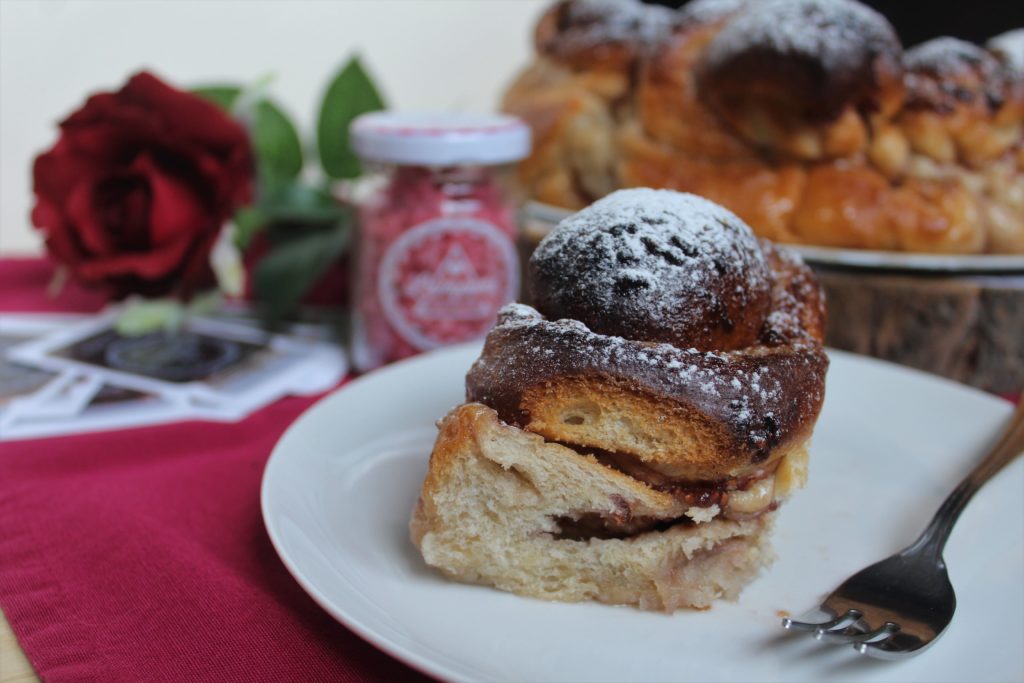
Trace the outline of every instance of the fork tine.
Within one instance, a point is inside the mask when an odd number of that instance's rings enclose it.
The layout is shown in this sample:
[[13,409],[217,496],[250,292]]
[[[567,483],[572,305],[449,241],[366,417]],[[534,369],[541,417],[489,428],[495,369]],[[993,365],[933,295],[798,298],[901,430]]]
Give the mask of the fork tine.
[[820,628],[815,631],[815,638],[826,642],[842,644],[851,643],[862,644],[885,640],[900,630],[899,626],[891,622],[887,622],[880,627],[871,631],[865,631],[851,630],[847,628],[842,629],[826,630]]
[[[792,630],[815,631],[832,629],[841,625],[845,626],[856,621],[862,616],[860,612],[856,610],[851,609],[843,614],[835,618],[825,622],[812,622],[795,620],[787,617],[782,620],[782,624],[784,628]],[[812,612],[823,613],[819,610],[813,610]]]
[[863,655],[884,660],[894,660],[901,659],[914,655],[930,646],[934,641],[926,642],[909,634],[898,634],[884,640],[868,643],[859,643],[854,645],[854,649]]

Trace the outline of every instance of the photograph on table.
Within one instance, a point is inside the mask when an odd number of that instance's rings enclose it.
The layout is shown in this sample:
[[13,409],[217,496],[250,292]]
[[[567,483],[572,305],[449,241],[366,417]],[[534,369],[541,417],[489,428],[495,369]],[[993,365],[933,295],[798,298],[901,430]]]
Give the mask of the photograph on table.
[[0,441],[7,441],[84,433],[155,425],[202,417],[179,403],[162,396],[96,382],[95,378],[63,372],[43,390],[32,395],[12,402],[6,411],[0,413]]
[[8,358],[8,350],[77,324],[84,320],[81,315],[1,314],[0,319],[0,441],[71,434],[165,423],[190,418],[187,406],[158,394],[110,384],[95,376],[68,370],[46,370]]
[[21,316],[5,315],[0,317],[0,416],[10,402],[20,397],[33,394],[53,379],[56,373],[25,364],[8,360],[6,353],[8,349],[34,339],[51,330],[58,324],[49,316]]
[[[347,365],[342,351],[337,346],[281,334],[273,334],[241,324],[210,319],[190,319],[180,330],[131,336],[116,332],[117,312],[113,310],[12,347],[6,355],[16,362],[39,370],[87,378],[95,389],[90,399],[97,403],[93,408],[151,395],[185,413],[182,417],[235,421],[282,397],[317,393],[331,387],[346,373]],[[116,387],[120,393],[98,394],[102,386]],[[68,384],[68,391],[85,391]]]

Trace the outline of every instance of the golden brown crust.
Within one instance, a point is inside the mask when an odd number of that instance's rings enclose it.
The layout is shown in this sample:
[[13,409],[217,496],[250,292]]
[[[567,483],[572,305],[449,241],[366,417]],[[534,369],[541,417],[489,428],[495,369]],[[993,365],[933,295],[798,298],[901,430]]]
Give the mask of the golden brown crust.
[[689,24],[673,34],[662,49],[644,64],[636,86],[637,121],[641,131],[655,143],[668,145],[682,157],[695,157],[722,161],[750,159],[750,149],[747,143],[735,135],[727,123],[713,112],[699,96],[697,69],[709,44],[721,27],[716,24]]
[[531,126],[533,144],[531,157],[518,166],[519,179],[539,201],[572,208],[581,208],[593,200],[615,189],[619,184],[616,172],[616,153],[614,147],[614,121],[609,114],[607,100],[625,95],[628,79],[625,74],[612,71],[577,74],[553,60],[541,59],[514,82],[505,97],[503,109],[520,117]]
[[807,172],[796,164],[773,166],[759,159],[718,160],[678,154],[674,147],[655,143],[641,134],[625,128],[620,136],[622,158],[619,168],[623,186],[631,187],[655,187],[691,192],[727,207],[751,226],[760,236],[782,242],[799,242],[792,228],[792,217],[802,194]]
[[[628,37],[608,44],[620,50],[631,44],[628,58],[610,60],[578,49],[570,60],[549,45],[537,62],[558,63],[565,80],[527,86],[521,81],[508,94],[505,106],[534,122],[531,103],[544,102],[543,118],[558,120],[556,133],[538,136],[536,152],[519,167],[523,181],[537,200],[571,208],[581,208],[614,187],[667,187],[706,196],[734,211],[762,236],[782,241],[844,247],[948,253],[1024,253],[1024,81],[1019,34],[994,39],[986,49],[943,38],[903,52],[885,21],[853,0],[705,0],[688,5],[672,23],[672,32],[643,51]],[[551,36],[552,44],[581,44],[566,33]],[[785,18],[807,18],[796,32],[785,30]],[[829,212],[828,206],[849,206],[849,213]],[[590,24],[590,36],[601,34]]]
[[903,58],[907,98],[896,124],[904,129],[914,147],[932,159],[948,163],[960,161],[969,167],[979,168],[1004,155],[1020,142],[1022,121],[1020,77],[1013,68],[1006,67],[992,54],[978,46],[954,38],[946,37],[928,41],[906,52]]

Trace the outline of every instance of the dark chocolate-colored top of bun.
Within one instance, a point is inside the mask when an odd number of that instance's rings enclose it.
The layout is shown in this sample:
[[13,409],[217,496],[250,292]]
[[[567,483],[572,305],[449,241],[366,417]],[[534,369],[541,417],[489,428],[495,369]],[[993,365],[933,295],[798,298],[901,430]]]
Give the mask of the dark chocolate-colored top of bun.
[[963,105],[979,105],[994,111],[1001,107],[1006,96],[1008,70],[992,53],[974,44],[951,37],[941,37],[923,43],[907,51],[903,56],[908,109],[929,109],[944,113],[950,112]]
[[596,333],[702,350],[729,350],[748,346],[757,339],[770,308],[770,274],[760,245],[747,225],[728,210],[695,195],[662,190],[632,189],[615,192],[563,221],[537,248],[529,263],[528,287],[532,303],[548,319],[576,319]]
[[888,77],[898,75],[901,46],[895,31],[883,16],[866,6],[852,0],[765,0],[749,3],[732,17],[709,45],[700,74],[701,87],[715,107],[737,106],[736,97],[764,97],[776,102],[799,108],[801,117],[808,122],[832,120],[851,104],[868,110],[879,97]]
[[638,0],[562,0],[551,7],[539,21],[535,32],[534,41],[538,52],[571,64],[584,64],[590,67],[600,64],[615,67],[625,67],[638,56],[654,50],[668,37],[679,19],[679,14],[667,8],[643,3]]

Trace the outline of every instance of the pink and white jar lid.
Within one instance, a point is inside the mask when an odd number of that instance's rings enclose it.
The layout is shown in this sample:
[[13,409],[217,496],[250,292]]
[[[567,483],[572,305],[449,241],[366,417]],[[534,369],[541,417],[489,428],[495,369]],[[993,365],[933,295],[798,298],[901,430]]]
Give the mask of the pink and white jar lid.
[[505,114],[402,112],[385,111],[365,114],[355,119],[351,125],[350,134],[353,149],[363,160],[407,165],[430,166],[492,165],[511,163],[526,157],[531,149],[531,135],[529,127],[517,117]]

